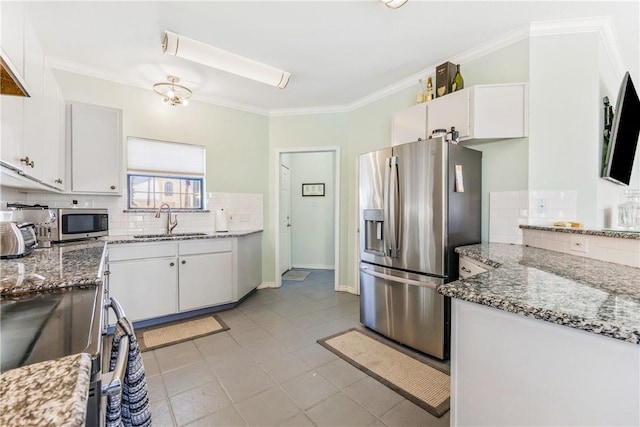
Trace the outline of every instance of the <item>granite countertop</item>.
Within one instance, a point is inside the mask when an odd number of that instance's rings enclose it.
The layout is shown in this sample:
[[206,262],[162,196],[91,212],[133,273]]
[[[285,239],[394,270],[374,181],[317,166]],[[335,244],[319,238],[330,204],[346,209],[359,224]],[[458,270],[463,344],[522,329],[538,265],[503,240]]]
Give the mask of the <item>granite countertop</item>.
[[86,416],[86,403],[88,394],[91,363],[91,357],[85,353],[80,353],[55,360],[42,362],[0,373],[0,398],[2,410],[0,414],[0,426],[42,426],[46,425],[65,426],[84,426]]
[[140,243],[145,242],[170,241],[181,240],[193,240],[212,239],[231,238],[240,237],[256,233],[262,232],[262,229],[249,229],[247,230],[237,230],[226,232],[187,233],[182,233],[178,232],[170,235],[155,233],[148,233],[132,235],[111,235],[100,239],[110,244]]
[[628,239],[640,240],[640,230],[635,231],[631,230],[596,229],[579,228],[569,227],[546,226],[531,225],[520,225],[519,228],[524,229],[548,231],[572,234],[579,234],[606,237]]
[[546,250],[517,245],[494,243],[458,247],[455,252],[496,268],[487,272],[440,286],[437,291],[446,296],[468,301],[621,340],[640,345],[640,269]]
[[101,284],[102,265],[106,244],[102,241],[95,240],[51,245],[51,248],[37,248],[29,255],[21,258],[11,259],[3,259],[0,263],[0,298],[6,296],[76,286],[95,286]]

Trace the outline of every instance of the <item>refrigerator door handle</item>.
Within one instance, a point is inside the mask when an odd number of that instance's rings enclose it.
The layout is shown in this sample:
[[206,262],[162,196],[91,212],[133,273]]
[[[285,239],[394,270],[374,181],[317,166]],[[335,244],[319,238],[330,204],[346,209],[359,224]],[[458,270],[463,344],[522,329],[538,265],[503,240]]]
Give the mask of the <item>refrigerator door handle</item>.
[[437,284],[432,282],[423,282],[410,279],[406,278],[397,277],[378,272],[367,268],[368,267],[361,267],[360,270],[362,273],[366,274],[385,280],[394,282],[405,283],[410,285],[429,288],[435,290],[437,289]]
[[385,159],[384,177],[383,194],[382,207],[383,205],[384,214],[383,218],[384,222],[383,239],[384,239],[383,246],[384,255],[389,256],[391,252],[392,248],[389,235],[391,237],[390,228],[390,203],[389,205],[390,197],[390,179],[391,157]]
[[399,249],[398,244],[400,240],[399,231],[400,233],[400,217],[399,213],[400,201],[399,181],[398,158],[396,155],[389,158],[389,171],[390,175],[389,184],[389,213],[390,219],[391,237],[390,252],[389,256],[393,258],[398,258],[400,249]]

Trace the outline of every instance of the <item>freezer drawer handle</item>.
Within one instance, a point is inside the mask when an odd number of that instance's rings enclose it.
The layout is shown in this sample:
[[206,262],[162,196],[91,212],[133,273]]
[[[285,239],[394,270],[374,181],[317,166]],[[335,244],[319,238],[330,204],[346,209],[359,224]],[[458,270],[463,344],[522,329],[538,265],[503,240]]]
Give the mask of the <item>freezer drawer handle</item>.
[[437,288],[437,284],[432,282],[423,282],[410,279],[393,276],[381,273],[371,270],[366,267],[361,267],[360,271],[366,274],[382,279],[395,282],[404,283],[415,286],[424,287],[436,290]]
[[[108,396],[113,396],[121,393],[128,362],[129,348],[129,337],[125,335],[121,338],[118,353],[118,355],[114,369],[110,374],[112,375],[110,382],[107,384],[102,386],[102,394]],[[105,304],[105,308],[111,308],[115,313],[118,320],[125,317],[122,307],[114,297],[110,297],[108,301]]]

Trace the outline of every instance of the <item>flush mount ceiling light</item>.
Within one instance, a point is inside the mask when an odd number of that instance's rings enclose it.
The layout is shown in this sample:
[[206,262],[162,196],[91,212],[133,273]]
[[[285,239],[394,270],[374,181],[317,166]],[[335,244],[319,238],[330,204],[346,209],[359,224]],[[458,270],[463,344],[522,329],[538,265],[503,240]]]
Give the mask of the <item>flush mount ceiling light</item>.
[[404,5],[408,0],[378,0],[387,6],[388,7],[394,9],[396,9]]
[[165,54],[173,55],[196,62],[234,74],[251,79],[283,89],[287,86],[291,74],[290,73],[238,55],[204,43],[169,31],[165,31],[162,47]]
[[188,100],[192,95],[192,91],[186,87],[177,83],[181,80],[178,77],[170,75],[167,78],[168,82],[157,83],[153,85],[153,90],[160,95],[163,96],[163,102],[175,106],[177,105],[188,106]]

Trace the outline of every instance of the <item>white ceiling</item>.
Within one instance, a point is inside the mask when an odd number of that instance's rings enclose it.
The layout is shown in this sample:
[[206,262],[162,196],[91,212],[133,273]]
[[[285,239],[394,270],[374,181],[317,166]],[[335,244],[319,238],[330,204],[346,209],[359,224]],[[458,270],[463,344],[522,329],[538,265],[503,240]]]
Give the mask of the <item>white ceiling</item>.
[[[343,110],[371,95],[479,45],[528,26],[530,22],[573,18],[611,16],[625,67],[637,75],[639,69],[640,8],[638,0],[624,1],[443,1],[411,0],[398,10],[389,9],[376,0],[344,1],[234,1],[106,1],[26,2],[27,12],[41,41],[45,55],[54,67],[150,89],[153,83],[164,81],[168,74],[178,75],[184,84],[194,90],[194,99],[265,113],[274,113],[310,109]],[[279,89],[161,53],[161,36],[166,29],[291,72],[291,79],[286,89]]]

